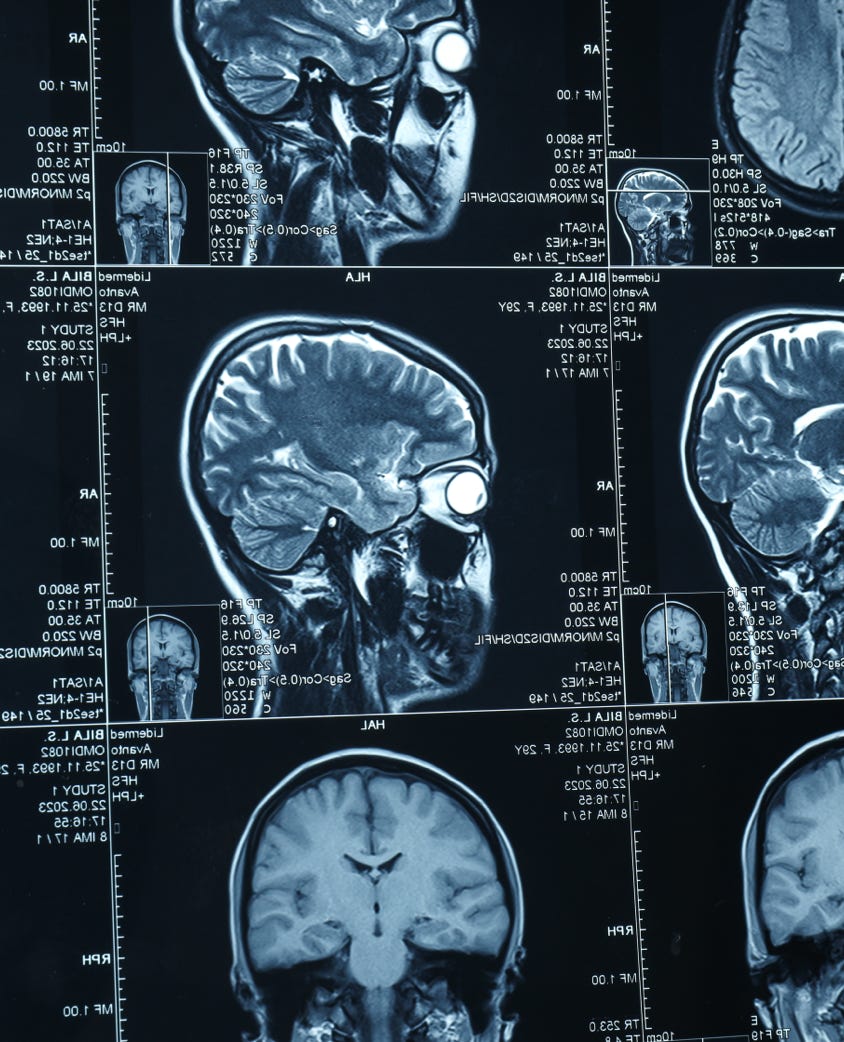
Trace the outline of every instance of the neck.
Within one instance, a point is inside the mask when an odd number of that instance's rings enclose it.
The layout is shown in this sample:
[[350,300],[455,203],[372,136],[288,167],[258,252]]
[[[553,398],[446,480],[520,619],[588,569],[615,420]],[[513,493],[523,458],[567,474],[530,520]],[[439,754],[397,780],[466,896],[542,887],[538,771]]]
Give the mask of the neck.
[[349,202],[338,200],[334,187],[330,160],[324,160],[318,163],[300,164],[281,203],[268,200],[260,205],[258,225],[272,230],[273,234],[259,234],[253,248],[247,242],[247,249],[254,257],[251,263],[262,264],[311,266],[369,265],[378,263],[378,252],[372,243],[365,241],[348,216]]

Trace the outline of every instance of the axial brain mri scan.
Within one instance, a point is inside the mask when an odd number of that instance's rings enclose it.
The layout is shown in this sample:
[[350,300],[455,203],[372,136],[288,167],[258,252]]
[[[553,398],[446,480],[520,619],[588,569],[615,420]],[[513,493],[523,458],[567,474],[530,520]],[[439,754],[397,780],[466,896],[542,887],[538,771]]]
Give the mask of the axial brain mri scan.
[[786,0],[732,0],[724,20],[717,64],[716,91],[721,132],[734,148],[747,154],[748,165],[759,169],[769,187],[788,205],[810,214],[840,218],[844,212],[844,137],[841,130],[841,12],[837,5],[823,2],[793,3]]

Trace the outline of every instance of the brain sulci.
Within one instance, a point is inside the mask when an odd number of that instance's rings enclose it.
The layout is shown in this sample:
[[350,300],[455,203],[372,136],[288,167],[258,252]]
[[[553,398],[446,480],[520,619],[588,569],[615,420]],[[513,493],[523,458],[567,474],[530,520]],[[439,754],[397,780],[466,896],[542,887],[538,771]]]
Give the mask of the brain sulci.
[[501,951],[509,932],[510,918],[490,846],[473,820],[453,798],[426,781],[391,775],[367,766],[324,777],[293,794],[267,821],[257,847],[250,885],[247,943],[252,964],[262,972],[329,958],[348,945],[351,971],[365,986],[388,986],[401,978],[408,954],[407,942],[427,951],[495,955]]
[[201,430],[201,478],[211,507],[230,519],[234,536],[247,558],[264,567],[281,571],[292,568],[307,551],[330,511],[342,512],[368,534],[388,529],[418,507],[417,479],[428,467],[469,456],[478,448],[475,425],[467,398],[440,373],[395,351],[366,332],[339,332],[322,335],[289,335],[270,338],[244,349],[228,362],[217,381]]
[[316,61],[329,68],[343,83],[358,88],[395,74],[401,68],[408,50],[404,34],[431,22],[447,18],[456,12],[451,0],[195,0],[195,35],[207,53],[223,65],[223,80],[232,97],[244,108],[261,116],[280,111],[293,98],[302,76],[302,62]]

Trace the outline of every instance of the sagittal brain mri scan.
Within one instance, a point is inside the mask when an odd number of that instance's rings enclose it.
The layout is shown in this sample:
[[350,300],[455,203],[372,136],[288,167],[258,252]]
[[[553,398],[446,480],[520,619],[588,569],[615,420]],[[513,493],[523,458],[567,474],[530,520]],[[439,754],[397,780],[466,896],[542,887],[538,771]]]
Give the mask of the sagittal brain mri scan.
[[706,628],[699,614],[687,605],[677,601],[667,601],[652,608],[645,617],[641,629],[643,668],[649,682],[654,703],[700,702],[707,655],[707,635]]
[[694,246],[693,231],[689,217],[692,206],[692,198],[688,188],[678,177],[663,170],[640,168],[627,172],[619,183],[615,195],[615,211],[630,247],[630,264],[646,266],[668,266],[689,264],[692,260]]
[[[686,417],[685,462],[688,489],[730,588],[760,584],[775,601],[783,625],[772,632],[772,657],[798,658],[812,667],[781,672],[775,697],[809,698],[841,696],[843,680],[834,665],[844,650],[844,586],[841,556],[844,490],[844,322],[840,318],[772,314],[740,323],[715,339],[691,389]],[[758,657],[766,658],[754,637]]]
[[253,262],[281,264],[377,264],[384,250],[397,243],[437,238],[450,230],[468,177],[475,127],[474,107],[466,83],[477,48],[477,25],[469,0],[380,0],[363,6],[346,0],[175,0],[176,34],[199,97],[227,142],[234,147],[249,147],[266,183],[260,223],[282,232],[262,237]]
[[517,1018],[507,1007],[522,955],[523,894],[513,851],[497,820],[478,796],[449,776],[421,761],[372,750],[342,752],[305,765],[281,782],[256,809],[236,851],[231,877],[232,981],[240,1002],[256,1021],[262,1042],[314,1042],[341,1037],[361,1041],[504,1042],[512,1037]]
[[132,630],[127,642],[128,677],[131,690],[134,695],[140,720],[190,720],[199,672],[199,644],[193,631],[181,620],[170,615],[158,614],[145,617]]
[[825,2],[795,3],[784,0],[732,0],[723,28],[717,68],[717,94],[719,121],[724,138],[746,154],[749,165],[760,169],[769,186],[787,203],[805,212],[834,216],[844,214],[844,134],[842,130],[842,13],[837,4]]
[[484,526],[495,462],[483,396],[467,375],[431,348],[385,326],[317,318],[289,317],[256,321],[223,337],[213,348],[193,388],[186,414],[183,444],[183,475],[191,506],[219,572],[233,596],[260,597],[296,649],[295,668],[335,679],[309,691],[280,687],[272,700],[273,713],[332,712],[387,712],[461,693],[476,680],[483,662],[474,641],[492,619],[491,552]]
[[757,803],[745,833],[743,857],[748,962],[757,994],[756,1005],[763,1027],[801,1042],[839,1042],[844,1036],[844,787],[844,733],[839,732],[802,748],[769,779]]
[[178,264],[187,213],[187,195],[183,180],[168,166],[150,159],[130,164],[120,175],[115,189],[117,229],[123,241],[127,264]]

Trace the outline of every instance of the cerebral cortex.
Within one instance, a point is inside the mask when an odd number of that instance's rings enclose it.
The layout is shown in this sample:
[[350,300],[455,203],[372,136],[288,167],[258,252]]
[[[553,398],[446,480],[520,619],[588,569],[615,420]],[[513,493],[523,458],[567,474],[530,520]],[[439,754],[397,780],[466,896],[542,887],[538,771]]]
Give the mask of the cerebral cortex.
[[700,490],[711,502],[729,504],[731,524],[748,543],[766,556],[792,553],[809,544],[830,505],[844,496],[844,444],[838,435],[844,430],[844,325],[838,320],[797,324],[764,332],[743,342],[724,358],[701,414],[695,453],[695,473]]
[[279,572],[292,568],[309,548],[330,510],[342,512],[368,534],[385,530],[417,509],[417,476],[433,465],[473,454],[477,443],[469,402],[457,388],[436,371],[401,355],[368,333],[340,332],[321,335],[284,335],[263,340],[237,354],[219,375],[201,430],[201,476],[207,497],[215,509],[231,519],[233,535],[250,561]]
[[243,107],[259,116],[275,113],[289,103],[299,86],[303,61],[316,60],[331,69],[341,81],[355,88],[395,74],[404,62],[407,46],[403,33],[454,14],[455,7],[451,0],[195,0],[195,37],[211,57],[224,64],[223,79],[232,98]]
[[817,938],[827,933],[844,929],[844,756],[837,754],[808,766],[793,777],[776,800],[768,814],[764,845],[764,874],[760,904],[761,915],[773,945],[778,947],[795,938]]
[[348,945],[350,973],[365,987],[389,987],[404,976],[409,944],[428,951],[495,956],[501,952],[509,933],[510,917],[490,846],[468,813],[451,797],[430,782],[365,767],[325,775],[294,794],[269,817],[258,842],[249,888],[247,949],[254,968],[264,972],[329,958]]
[[731,74],[730,103],[741,137],[771,172],[803,189],[838,191],[844,178],[844,99],[842,95],[842,39],[844,27],[840,5],[817,0],[796,3],[792,0],[752,0],[743,6],[745,15]]

